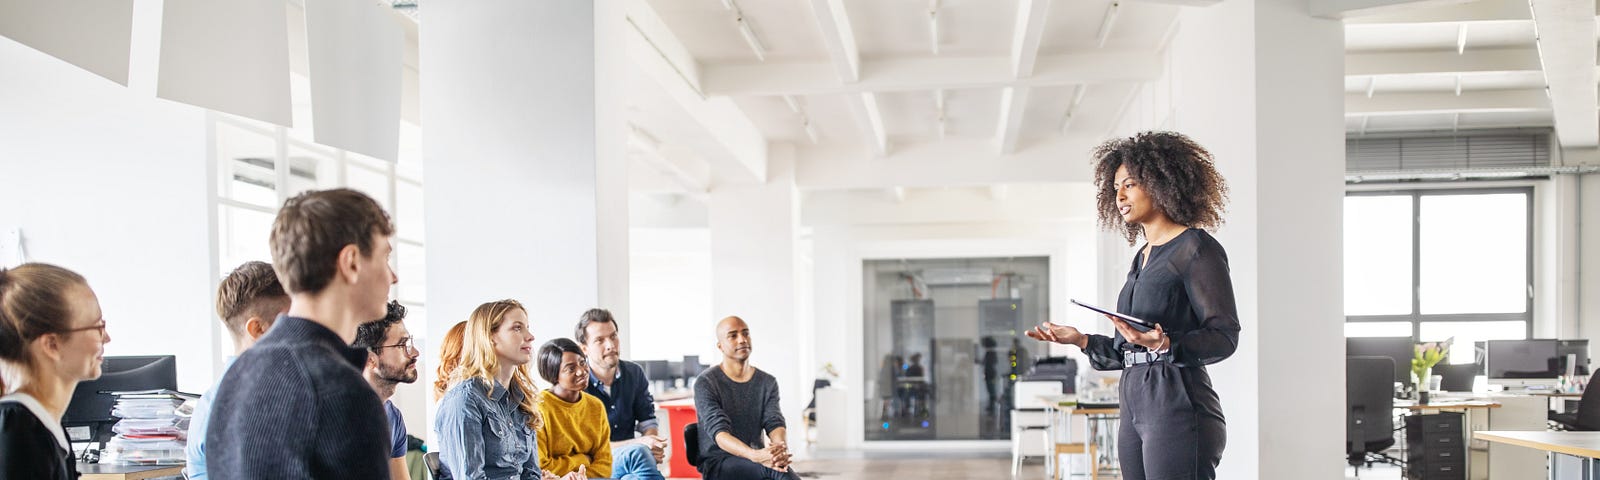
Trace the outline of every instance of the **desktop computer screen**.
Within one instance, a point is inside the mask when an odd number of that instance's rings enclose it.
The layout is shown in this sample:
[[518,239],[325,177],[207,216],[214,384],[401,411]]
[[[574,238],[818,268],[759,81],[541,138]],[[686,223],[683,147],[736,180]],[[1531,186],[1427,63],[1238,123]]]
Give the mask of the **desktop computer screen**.
[[1415,342],[1409,337],[1346,337],[1346,356],[1380,356],[1394,359],[1395,367],[1395,376],[1393,381],[1397,381],[1409,386],[1413,384],[1410,371],[1410,364],[1414,354]]
[[63,418],[63,425],[71,442],[105,442],[113,435],[110,426],[118,420],[110,414],[116,398],[106,392],[164,389],[177,390],[175,356],[138,356],[104,357],[101,378],[81,382],[77,385]]
[[1566,362],[1569,354],[1573,356],[1573,370],[1576,375],[1585,376],[1589,376],[1588,359],[1588,339],[1581,340],[1560,340],[1558,344],[1558,355],[1562,363],[1560,370],[1563,375],[1567,370]]
[[1552,380],[1563,374],[1559,342],[1553,339],[1531,339],[1527,340],[1491,340],[1486,342],[1486,371],[1491,383],[1505,384],[1528,383],[1519,380]]

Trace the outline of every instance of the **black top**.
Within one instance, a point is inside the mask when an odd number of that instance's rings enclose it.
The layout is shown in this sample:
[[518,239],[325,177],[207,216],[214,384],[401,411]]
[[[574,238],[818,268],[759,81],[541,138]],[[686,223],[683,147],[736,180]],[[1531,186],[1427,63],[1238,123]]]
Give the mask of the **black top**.
[[47,427],[43,420],[26,404],[9,398],[0,402],[0,480],[22,479],[35,480],[71,480],[79,478],[72,452],[62,446],[56,432]]
[[388,479],[389,433],[385,412],[374,390],[359,374],[367,358],[367,350],[349,347],[338,335],[322,325],[303,318],[280,317],[264,337],[238,358],[220,381],[206,435],[206,455],[209,475],[214,478],[239,479]]
[[[1171,340],[1170,349],[1174,363],[1180,366],[1201,368],[1229,357],[1236,350],[1240,328],[1226,254],[1222,246],[1205,230],[1190,228],[1164,244],[1151,247],[1149,263],[1145,264],[1143,250],[1135,257],[1126,281],[1119,295],[1116,311],[1160,324]],[[1145,351],[1144,347],[1126,342],[1119,332],[1112,337],[1089,334],[1086,353],[1094,369],[1101,370],[1116,370],[1124,368],[1122,351]]]
[[695,404],[699,429],[700,459],[731,456],[717,445],[715,438],[718,433],[727,432],[750,447],[758,449],[766,445],[766,432],[786,426],[779,404],[779,389],[775,378],[764,371],[756,370],[750,380],[740,384],[727,376],[718,365],[712,365],[699,375],[695,383]]

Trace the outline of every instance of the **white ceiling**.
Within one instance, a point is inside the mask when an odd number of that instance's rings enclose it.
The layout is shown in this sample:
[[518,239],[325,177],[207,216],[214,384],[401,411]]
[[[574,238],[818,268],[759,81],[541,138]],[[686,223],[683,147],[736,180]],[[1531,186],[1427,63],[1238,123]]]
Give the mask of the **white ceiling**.
[[[818,152],[874,151],[880,134],[890,150],[948,143],[953,151],[970,152],[988,142],[999,157],[1033,148],[1059,148],[1065,138],[1099,138],[1109,131],[1140,85],[1157,79],[1163,67],[1160,55],[1183,7],[1163,2],[1119,1],[1104,46],[1097,44],[1113,0],[731,0],[629,0],[629,16],[643,40],[629,44],[637,69],[629,80],[629,122],[654,142],[633,150],[636,158],[652,158],[642,169],[650,192],[684,185],[695,194],[736,178],[722,172],[735,155],[727,146],[738,133],[710,132],[705,118],[732,118],[762,141],[794,144]],[[1528,0],[1480,0],[1452,2],[1428,1],[1346,19],[1346,128],[1350,135],[1392,131],[1554,126],[1555,120],[1541,56],[1573,54],[1559,45],[1539,45]],[[700,111],[677,100],[686,97],[706,103],[729,102],[725,107]],[[1050,5],[1044,17],[1029,23],[1024,5]],[[740,31],[740,17],[763,48],[761,59]],[[828,25],[841,13],[849,18],[847,33],[832,33]],[[1020,58],[1033,65],[1031,75],[1017,75],[1014,69]],[[1070,122],[1064,121],[1079,89],[1083,93]],[[1036,54],[1026,42],[1015,46],[1018,37],[1036,38]],[[662,76],[675,77],[678,87],[660,85]],[[1013,105],[1022,108],[1020,116],[1002,114]],[[937,18],[937,54],[932,19]],[[1003,92],[1015,87],[1016,100]],[[670,154],[646,151],[666,147]]]

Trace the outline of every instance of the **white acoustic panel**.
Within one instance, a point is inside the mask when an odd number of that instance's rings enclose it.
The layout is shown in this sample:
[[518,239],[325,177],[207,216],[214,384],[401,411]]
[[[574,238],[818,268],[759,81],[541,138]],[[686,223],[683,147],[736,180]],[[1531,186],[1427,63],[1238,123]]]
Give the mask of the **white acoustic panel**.
[[162,98],[285,126],[292,126],[287,37],[287,8],[284,0],[166,0],[164,4],[157,95]]
[[311,88],[313,134],[316,142],[388,161],[396,161],[398,154],[404,34],[392,11],[368,0],[306,0],[305,5]]
[[0,36],[6,37],[123,85],[128,83],[129,59],[133,9],[133,0],[0,0]]

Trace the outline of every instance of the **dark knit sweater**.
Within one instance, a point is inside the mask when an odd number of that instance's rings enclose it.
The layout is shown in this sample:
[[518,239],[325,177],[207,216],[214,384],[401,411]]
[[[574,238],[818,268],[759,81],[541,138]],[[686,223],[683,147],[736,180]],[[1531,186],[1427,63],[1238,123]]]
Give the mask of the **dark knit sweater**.
[[303,318],[280,317],[261,340],[239,357],[223,377],[213,404],[206,439],[208,470],[212,478],[241,479],[388,479],[389,433],[384,409],[372,387],[361,378],[360,370],[367,358],[367,350],[349,347],[336,333],[321,325]]

